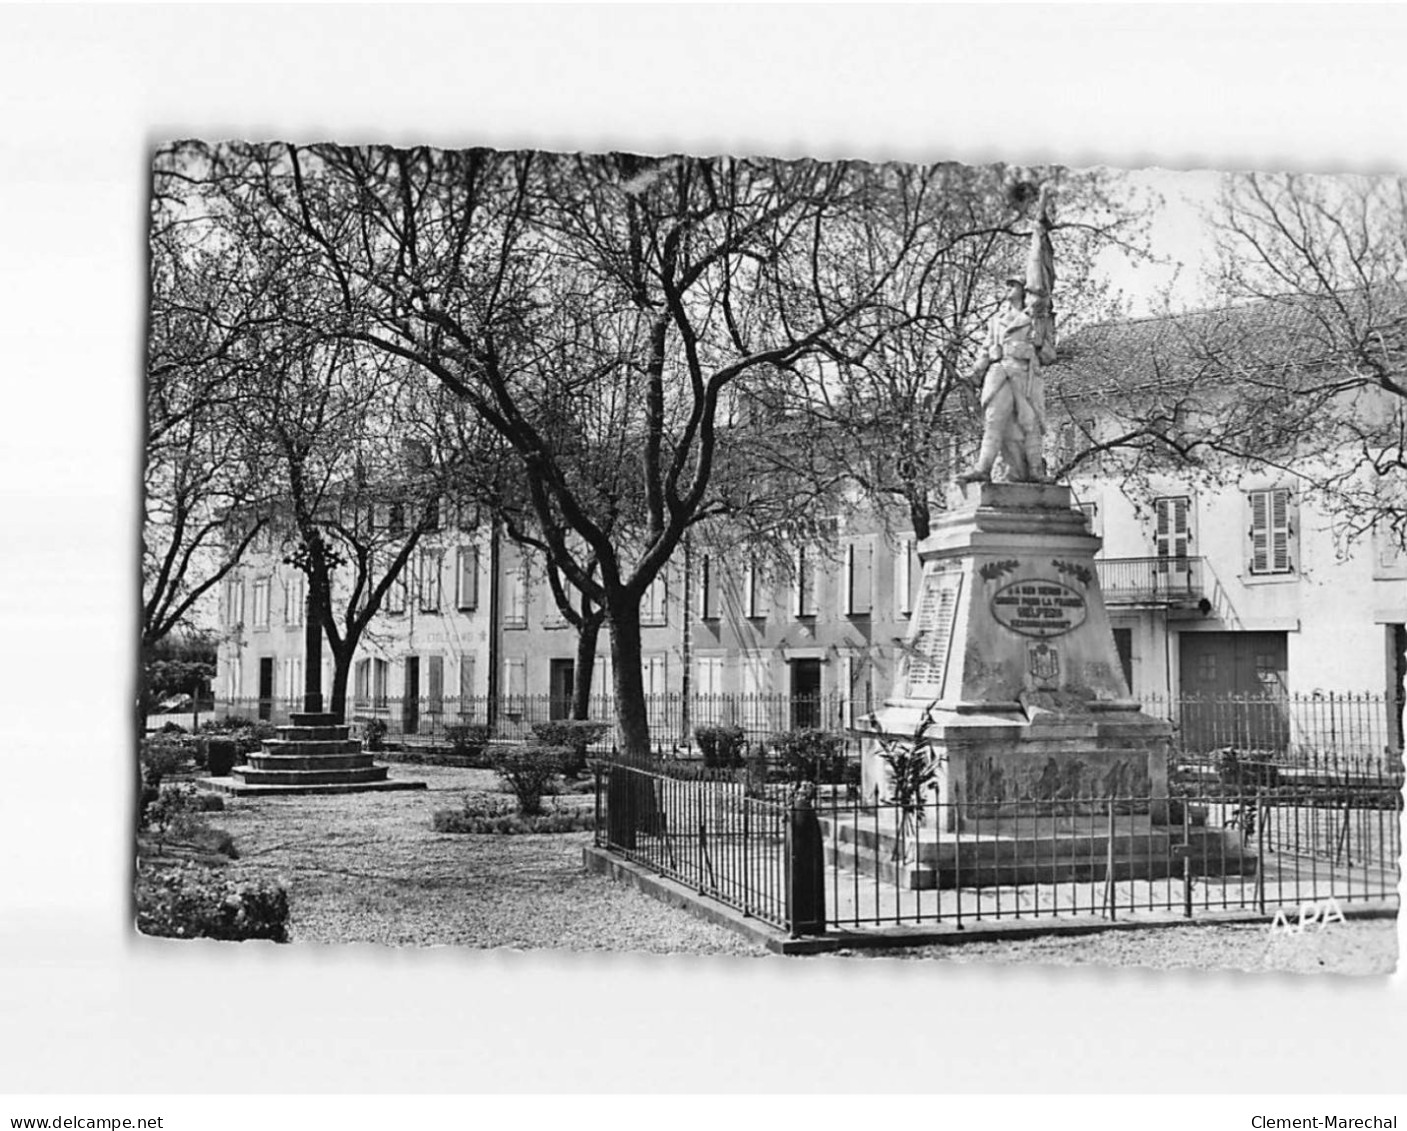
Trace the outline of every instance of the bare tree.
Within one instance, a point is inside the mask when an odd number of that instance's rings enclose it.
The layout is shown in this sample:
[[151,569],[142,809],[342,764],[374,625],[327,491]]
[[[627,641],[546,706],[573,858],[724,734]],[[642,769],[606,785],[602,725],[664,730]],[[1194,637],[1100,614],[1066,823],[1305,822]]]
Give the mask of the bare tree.
[[264,146],[228,148],[220,176],[238,175],[231,199],[305,261],[305,275],[322,285],[324,303],[304,318],[414,364],[440,381],[503,439],[522,471],[538,539],[558,576],[605,613],[611,632],[619,721],[627,753],[641,758],[650,751],[640,663],[640,600],[691,526],[739,508],[718,486],[747,482],[743,475],[716,476],[722,464],[747,465],[743,433],[719,428],[723,400],[829,350],[829,340],[875,305],[913,243],[904,231],[860,270],[844,238],[872,201],[876,177],[864,167],[758,160],[573,156]]
[[278,264],[258,261],[223,244],[201,194],[191,191],[186,171],[203,166],[203,146],[184,144],[165,147],[154,155],[149,268],[150,299],[145,392],[146,407],[142,544],[142,648],[148,650],[186,620],[195,606],[235,566],[259,530],[255,524],[232,536],[227,517],[259,497],[260,482],[232,437],[236,423],[246,345],[274,316],[268,305],[268,284]]

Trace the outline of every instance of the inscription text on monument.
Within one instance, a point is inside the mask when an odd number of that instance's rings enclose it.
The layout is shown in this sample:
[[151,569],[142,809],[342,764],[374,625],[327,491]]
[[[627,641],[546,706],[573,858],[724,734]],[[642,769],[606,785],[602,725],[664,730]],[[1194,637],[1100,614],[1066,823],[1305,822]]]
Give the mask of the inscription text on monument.
[[1024,580],[1011,583],[999,589],[992,598],[992,613],[996,620],[1004,626],[1023,635],[1038,637],[1050,637],[1062,635],[1084,623],[1088,612],[1085,598],[1080,592],[1059,582],[1044,580]]
[[956,573],[931,573],[924,578],[916,614],[918,629],[914,637],[909,659],[906,690],[909,697],[937,696],[941,694],[963,575]]

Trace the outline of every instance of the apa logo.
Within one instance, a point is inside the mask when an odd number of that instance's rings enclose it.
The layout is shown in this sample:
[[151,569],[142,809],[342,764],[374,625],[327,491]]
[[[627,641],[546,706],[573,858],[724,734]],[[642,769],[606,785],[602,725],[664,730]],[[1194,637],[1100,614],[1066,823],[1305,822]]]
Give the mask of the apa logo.
[[1292,921],[1283,908],[1278,909],[1269,927],[1270,934],[1302,934],[1309,926],[1317,924],[1320,930],[1324,929],[1332,922],[1345,922],[1346,920],[1336,899],[1332,898],[1322,903],[1308,902],[1301,905],[1298,911],[1298,922]]

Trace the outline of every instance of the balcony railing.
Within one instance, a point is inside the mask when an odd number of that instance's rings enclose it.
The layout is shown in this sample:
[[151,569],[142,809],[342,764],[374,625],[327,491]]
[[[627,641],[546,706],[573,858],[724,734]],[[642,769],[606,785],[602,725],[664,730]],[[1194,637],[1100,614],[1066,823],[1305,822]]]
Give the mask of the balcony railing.
[[1138,558],[1107,558],[1095,561],[1106,605],[1196,606],[1204,596],[1203,575],[1203,560],[1198,557],[1142,557]]

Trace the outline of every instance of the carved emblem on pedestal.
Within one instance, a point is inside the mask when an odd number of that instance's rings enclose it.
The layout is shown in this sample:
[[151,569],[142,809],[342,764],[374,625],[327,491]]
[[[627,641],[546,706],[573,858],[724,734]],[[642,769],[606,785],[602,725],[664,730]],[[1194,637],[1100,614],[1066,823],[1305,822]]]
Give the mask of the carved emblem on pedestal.
[[1043,642],[1029,646],[1028,651],[1028,670],[1039,684],[1053,684],[1058,682],[1060,669],[1058,649],[1053,645]]

